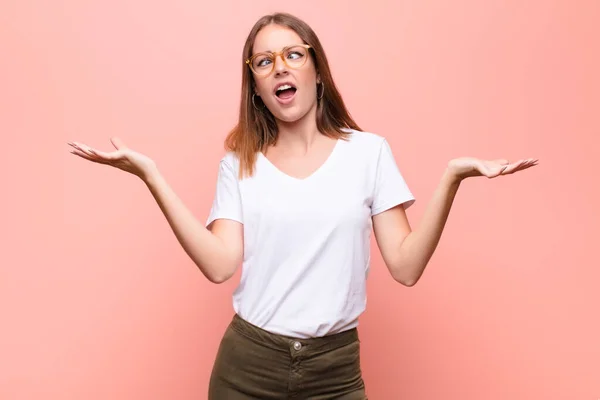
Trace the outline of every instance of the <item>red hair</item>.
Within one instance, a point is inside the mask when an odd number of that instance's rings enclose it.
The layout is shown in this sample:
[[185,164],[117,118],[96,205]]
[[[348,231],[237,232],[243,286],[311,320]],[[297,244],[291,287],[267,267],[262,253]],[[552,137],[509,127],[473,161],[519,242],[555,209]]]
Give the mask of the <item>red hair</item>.
[[246,40],[243,50],[243,63],[241,99],[238,123],[229,133],[225,141],[225,149],[234,152],[240,160],[240,178],[253,175],[257,152],[266,150],[268,146],[275,144],[277,137],[277,125],[275,119],[265,106],[260,110],[256,109],[252,102],[254,79],[253,74],[245,62],[252,54],[255,39],[259,31],[267,25],[274,24],[289,28],[295,31],[305,43],[311,46],[310,52],[324,87],[317,92],[324,94],[318,101],[316,120],[318,130],[326,136],[338,139],[347,137],[348,133],[343,128],[361,130],[351,117],[333,80],[325,52],[317,36],[307,23],[292,15],[285,13],[276,13],[264,16],[255,23]]

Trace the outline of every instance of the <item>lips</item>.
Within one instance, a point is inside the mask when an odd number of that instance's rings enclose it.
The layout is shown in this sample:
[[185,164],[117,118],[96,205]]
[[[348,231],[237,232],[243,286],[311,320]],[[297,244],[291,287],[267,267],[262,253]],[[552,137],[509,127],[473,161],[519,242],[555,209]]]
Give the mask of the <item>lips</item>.
[[279,101],[284,103],[288,103],[294,97],[297,90],[296,86],[290,82],[283,82],[277,84],[274,90],[274,94]]

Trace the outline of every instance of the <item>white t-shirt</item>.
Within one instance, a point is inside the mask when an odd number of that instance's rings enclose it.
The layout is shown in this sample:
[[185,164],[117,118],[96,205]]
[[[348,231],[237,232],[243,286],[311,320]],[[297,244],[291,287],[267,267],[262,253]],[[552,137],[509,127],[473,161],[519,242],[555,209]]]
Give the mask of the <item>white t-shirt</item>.
[[284,173],[259,152],[254,176],[238,180],[239,161],[233,152],[227,153],[220,162],[215,198],[206,225],[219,218],[236,220],[244,225],[244,252],[241,280],[233,295],[233,310],[245,320],[270,332],[301,338],[317,337],[339,332],[358,326],[358,318],[366,307],[366,280],[369,269],[372,216],[402,203],[407,209],[415,200],[397,166],[387,141],[377,134],[352,130],[349,140],[339,139],[327,161],[310,176],[304,179],[297,179]]

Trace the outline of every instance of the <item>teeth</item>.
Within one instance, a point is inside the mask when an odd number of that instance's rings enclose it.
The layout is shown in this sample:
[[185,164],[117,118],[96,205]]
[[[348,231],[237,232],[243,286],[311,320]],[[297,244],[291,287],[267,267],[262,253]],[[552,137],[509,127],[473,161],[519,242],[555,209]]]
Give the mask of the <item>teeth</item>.
[[278,87],[276,91],[284,90],[289,89],[293,88],[292,87],[291,85],[285,84],[286,85],[282,85]]

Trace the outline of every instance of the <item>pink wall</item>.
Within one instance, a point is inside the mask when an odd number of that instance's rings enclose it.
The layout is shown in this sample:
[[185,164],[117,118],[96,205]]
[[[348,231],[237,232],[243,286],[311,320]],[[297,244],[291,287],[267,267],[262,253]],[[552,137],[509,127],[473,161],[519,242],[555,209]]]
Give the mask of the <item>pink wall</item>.
[[598,164],[600,91],[600,3],[596,1],[354,1],[296,1],[147,2],[143,1],[7,1],[0,3],[0,131],[2,135],[2,243],[0,277],[0,399],[32,399],[203,399],[219,339],[232,315],[230,296],[239,276],[218,287],[206,281],[183,252],[144,185],[123,172],[87,162],[70,154],[66,142],[73,139],[108,150],[110,135],[119,135],[132,147],[153,157],[177,192],[202,220],[206,217],[212,198],[223,138],[237,116],[240,76],[240,53],[246,34],[259,15],[284,8],[306,19],[320,35],[347,103],[363,128],[386,136],[418,201],[408,214],[415,227],[448,159],[458,156],[540,158],[539,167],[498,180],[472,179],[463,184],[439,248],[420,282],[411,289],[392,282],[375,247],[368,310],[361,322],[364,374],[371,399],[544,399],[596,399],[600,397],[600,262],[597,249],[599,218]]

